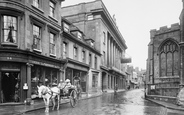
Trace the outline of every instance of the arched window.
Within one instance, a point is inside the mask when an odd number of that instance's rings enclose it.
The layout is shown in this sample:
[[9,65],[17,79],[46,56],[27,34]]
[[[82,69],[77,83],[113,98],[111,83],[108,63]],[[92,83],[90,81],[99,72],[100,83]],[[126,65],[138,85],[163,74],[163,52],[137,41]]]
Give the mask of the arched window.
[[160,70],[160,75],[161,77],[166,76],[174,76],[179,75],[178,65],[179,59],[179,52],[178,45],[174,42],[171,40],[170,40],[166,42],[160,47],[159,54]]

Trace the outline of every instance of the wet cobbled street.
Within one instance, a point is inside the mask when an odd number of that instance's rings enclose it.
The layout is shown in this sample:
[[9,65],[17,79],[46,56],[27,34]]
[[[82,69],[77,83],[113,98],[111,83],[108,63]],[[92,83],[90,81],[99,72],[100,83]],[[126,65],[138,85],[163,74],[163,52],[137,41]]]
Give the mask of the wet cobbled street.
[[120,92],[116,95],[113,94],[115,93],[105,93],[101,96],[96,97],[84,100],[80,100],[75,108],[72,108],[69,103],[61,105],[59,111],[56,110],[52,111],[50,107],[50,109],[49,113],[45,113],[43,109],[28,113],[24,114],[25,115],[184,115],[184,111],[181,111],[171,110],[163,107],[151,102],[144,99],[144,90],[142,89],[137,89],[133,90],[121,92]]

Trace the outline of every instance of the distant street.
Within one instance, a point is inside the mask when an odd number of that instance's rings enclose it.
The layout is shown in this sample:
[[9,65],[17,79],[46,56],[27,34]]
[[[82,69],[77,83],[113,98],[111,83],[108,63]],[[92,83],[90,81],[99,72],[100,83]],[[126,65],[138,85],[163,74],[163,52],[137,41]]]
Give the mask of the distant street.
[[26,115],[183,115],[184,111],[180,111],[170,110],[168,109],[151,102],[143,99],[144,95],[143,89],[136,89],[134,90],[127,91],[123,92],[120,92],[116,95],[113,94],[115,93],[109,94],[105,93],[101,96],[88,99],[79,101],[77,106],[74,108],[71,107],[69,103],[68,104],[64,104],[60,106],[60,110],[58,111],[56,110],[52,111],[50,107],[50,113],[46,113],[45,114],[44,109],[36,111],[29,113],[23,114]]

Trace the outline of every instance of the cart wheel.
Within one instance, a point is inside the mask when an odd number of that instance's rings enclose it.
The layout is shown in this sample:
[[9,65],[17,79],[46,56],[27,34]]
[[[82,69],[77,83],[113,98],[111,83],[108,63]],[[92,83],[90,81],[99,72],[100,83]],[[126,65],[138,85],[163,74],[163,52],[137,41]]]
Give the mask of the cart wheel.
[[78,89],[77,92],[77,98],[78,100],[81,96],[81,90]]
[[72,107],[75,107],[77,103],[77,94],[76,90],[72,90],[70,94],[70,103]]

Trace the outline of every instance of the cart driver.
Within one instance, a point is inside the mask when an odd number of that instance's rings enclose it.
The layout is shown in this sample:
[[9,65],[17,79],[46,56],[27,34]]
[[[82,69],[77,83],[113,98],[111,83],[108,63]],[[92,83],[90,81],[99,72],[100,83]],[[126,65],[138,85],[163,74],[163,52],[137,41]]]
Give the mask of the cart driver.
[[69,79],[66,79],[65,82],[65,86],[64,87],[65,93],[68,93],[69,87],[70,89],[72,85],[71,84]]

